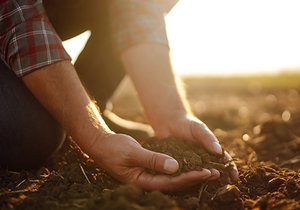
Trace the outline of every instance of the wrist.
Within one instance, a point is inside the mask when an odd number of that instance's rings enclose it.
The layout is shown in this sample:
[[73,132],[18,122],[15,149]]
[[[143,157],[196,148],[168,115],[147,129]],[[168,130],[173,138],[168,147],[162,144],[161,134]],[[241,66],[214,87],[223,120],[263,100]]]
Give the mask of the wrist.
[[111,133],[113,133],[106,124],[101,116],[99,111],[96,105],[92,102],[90,102],[86,107],[85,109],[84,109],[86,113],[82,114],[80,118],[72,128],[70,132],[70,134],[77,142],[80,146],[86,153],[90,153],[92,149],[96,142],[103,138],[107,135]]
[[185,98],[184,94],[180,94],[180,92],[178,91],[174,91],[173,94],[165,95],[165,97],[158,97],[163,99],[156,103],[156,106],[145,108],[145,111],[149,121],[154,130],[156,134],[159,133],[163,133],[168,132],[169,129],[170,131],[170,125],[174,124],[172,123],[182,119],[186,119],[189,116],[193,116],[189,105]]
[[[80,147],[81,147],[83,151],[93,158],[97,156],[103,152],[100,151],[102,147],[100,146],[99,148],[99,145],[104,145],[106,140],[109,136],[114,135],[115,133],[109,130],[102,129],[100,130],[99,130],[90,136],[89,140],[84,142]],[[86,138],[85,139],[86,141]]]
[[176,126],[183,124],[180,122],[185,122],[185,121],[193,116],[189,111],[185,110],[177,110],[170,113],[172,114],[169,115],[165,115],[164,117],[160,116],[160,118],[156,121],[151,124],[155,133],[156,136],[160,138],[166,138],[172,136],[176,130],[176,129],[180,129]]

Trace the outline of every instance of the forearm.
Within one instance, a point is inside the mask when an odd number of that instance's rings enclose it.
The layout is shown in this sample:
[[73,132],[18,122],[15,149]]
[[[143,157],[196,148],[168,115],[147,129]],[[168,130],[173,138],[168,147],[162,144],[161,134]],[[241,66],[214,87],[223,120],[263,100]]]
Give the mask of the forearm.
[[156,131],[155,126],[159,126],[181,115],[185,115],[190,112],[189,107],[186,102],[183,92],[174,75],[170,61],[169,54],[169,50],[167,46],[158,44],[146,43],[131,47],[121,53],[121,58],[126,70],[131,77],[135,85],[146,113],[148,119]]
[[42,105],[51,113],[81,147],[86,153],[98,136],[110,131],[102,119],[96,107],[92,102],[81,84],[73,66],[69,61],[62,61],[45,67],[25,76],[22,78],[25,84]]
[[209,129],[202,121],[193,116],[178,83],[177,83],[171,67],[168,48],[164,45],[150,44],[140,44],[126,50],[121,56],[122,60],[136,87],[147,116],[157,136],[163,138],[170,136],[193,141],[200,144],[209,151],[214,154],[222,154],[222,149],[213,133]]

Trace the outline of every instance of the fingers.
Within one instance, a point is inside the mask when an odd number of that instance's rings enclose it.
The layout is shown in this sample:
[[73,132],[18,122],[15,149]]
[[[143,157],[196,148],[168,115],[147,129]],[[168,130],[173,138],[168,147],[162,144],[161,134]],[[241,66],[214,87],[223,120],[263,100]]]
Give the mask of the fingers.
[[188,188],[192,186],[206,181],[211,179],[212,177],[212,173],[211,171],[207,169],[203,169],[202,171],[193,171],[185,173],[183,173],[178,176],[172,177],[173,176],[159,175],[152,175],[145,172],[144,172],[137,177],[133,184],[134,184],[146,190],[159,190],[164,192],[168,192],[180,190]]
[[217,179],[220,177],[220,172],[218,170],[214,169],[210,169],[211,173],[211,177],[208,179],[209,181]]
[[[223,153],[222,148],[219,143],[219,142],[215,136],[206,125],[199,120],[192,119],[191,122],[191,132],[194,139],[195,140],[201,143],[207,150],[213,154],[220,155]],[[238,180],[239,174],[236,165],[232,160],[231,156],[225,150],[224,155],[224,159],[227,163],[227,161],[232,161],[233,167],[230,173],[230,174],[232,181],[236,182]]]
[[178,170],[179,166],[178,162],[173,158],[167,155],[160,153],[155,152],[145,149],[142,147],[136,150],[135,149],[134,160],[138,167],[139,166],[141,167],[150,169],[159,172],[169,174],[175,173]]
[[[164,175],[153,175],[148,173],[143,170],[140,174],[136,175],[136,179],[134,180],[134,184],[146,190],[175,191],[181,189],[188,188],[196,184],[206,181],[218,179],[220,176],[220,172],[215,169],[204,169],[201,171],[193,171],[181,174],[175,177]],[[134,155],[135,157],[135,164],[138,166],[154,170],[158,172],[169,174],[175,173],[178,170],[179,166],[178,162],[170,156],[145,149],[141,147],[142,148],[137,149]]]
[[225,162],[227,162],[232,161],[232,166],[233,164],[232,170],[230,172],[231,179],[234,183],[235,182],[238,180],[239,174],[238,170],[236,165],[232,160],[232,158],[226,150],[224,153],[224,158]]
[[[199,120],[197,119],[191,119],[191,132],[194,139],[195,140],[201,143],[207,150],[213,154],[220,155],[223,153],[222,148],[219,143],[219,142],[215,136],[206,125]],[[231,156],[225,150],[224,155],[224,159],[226,162],[231,161],[233,166],[231,171],[230,172],[231,180],[235,183],[238,179],[239,175],[236,165],[232,160]]]
[[204,123],[197,119],[191,119],[190,122],[190,127],[192,136],[196,141],[201,143],[203,147],[207,149],[210,153],[218,155],[221,155],[223,152],[218,140],[212,132]]

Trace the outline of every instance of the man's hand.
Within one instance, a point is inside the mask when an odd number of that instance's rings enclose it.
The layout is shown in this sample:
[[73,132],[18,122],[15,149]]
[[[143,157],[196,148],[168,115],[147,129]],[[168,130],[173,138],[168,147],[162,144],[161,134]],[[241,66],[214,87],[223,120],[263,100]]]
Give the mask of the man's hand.
[[[166,46],[152,43],[143,43],[130,47],[121,54],[121,58],[128,73],[131,77],[135,85],[145,111],[148,120],[155,132],[156,136],[163,138],[171,136],[193,141],[204,147],[206,149],[213,154],[222,154],[222,149],[217,139],[205,124],[192,115],[188,104],[185,98],[183,89],[180,84],[176,79],[173,73],[169,55],[169,50]],[[232,174],[232,178],[235,182],[238,176],[238,173],[235,165]],[[232,159],[227,152],[225,157],[228,159]]]
[[[175,191],[180,189],[187,188],[199,183],[219,178],[219,172],[213,169],[209,170],[204,168],[202,171],[194,171],[183,173],[178,176],[172,176],[168,175],[176,172],[179,166],[176,160],[169,156],[161,153],[153,152],[143,148],[139,143],[132,138],[126,135],[107,133],[104,135],[100,136],[94,143],[89,150],[89,154],[100,166],[106,170],[117,179],[125,183],[130,183],[147,190]],[[151,169],[164,175],[155,175],[148,173],[146,169]]]
[[191,115],[176,116],[175,114],[174,119],[168,120],[168,123],[165,123],[165,126],[160,126],[155,132],[159,138],[165,138],[171,136],[182,139],[190,140],[199,145],[199,144],[212,154],[221,155],[223,152],[218,140],[208,127],[201,121],[197,118]]
[[[160,126],[160,130],[154,131],[161,136],[159,138],[164,138],[170,136],[191,141],[203,147],[212,154],[217,155],[221,155],[223,152],[218,140],[212,132],[206,125],[206,124],[201,121],[197,118],[191,115],[185,115],[181,117],[177,115],[177,118],[171,119],[165,124],[168,126]],[[239,174],[236,166],[233,162],[233,167],[231,173],[231,177],[232,181],[237,181]],[[230,155],[225,150],[225,161],[231,161],[232,159]]]
[[205,170],[197,172],[191,172],[175,177],[164,175],[152,175],[146,172],[146,168],[148,168],[162,173],[169,174],[176,172],[178,168],[178,163],[172,158],[166,155],[152,152],[141,147],[135,140],[128,136],[115,134],[108,128],[101,117],[99,112],[95,105],[91,101],[81,84],[77,76],[73,67],[69,61],[63,61],[43,68],[23,77],[23,81],[36,97],[59,122],[63,125],[66,130],[86,153],[95,159],[95,161],[117,179],[125,183],[131,183],[136,185],[145,189],[156,189],[165,191],[177,190],[206,180],[218,178],[219,174],[214,170]]

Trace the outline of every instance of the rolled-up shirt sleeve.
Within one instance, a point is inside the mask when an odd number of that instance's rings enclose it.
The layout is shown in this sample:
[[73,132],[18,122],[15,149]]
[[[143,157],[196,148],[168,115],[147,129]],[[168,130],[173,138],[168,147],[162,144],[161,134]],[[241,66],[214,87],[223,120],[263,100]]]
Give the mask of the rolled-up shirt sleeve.
[[35,70],[62,60],[70,60],[71,58],[64,49],[62,45],[62,42],[51,25],[47,17],[42,4],[42,0],[8,0],[6,1],[1,1],[0,6],[1,6],[0,13],[0,55],[2,60],[7,64],[10,69],[14,71],[17,76],[21,77]]
[[164,16],[168,11],[178,0],[164,0],[167,2],[161,3],[164,1],[156,0],[110,0],[110,16],[111,26],[114,48],[117,53],[121,53],[123,50],[140,43],[155,43],[164,45],[168,46],[168,41],[166,33],[165,23]]

